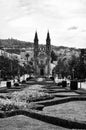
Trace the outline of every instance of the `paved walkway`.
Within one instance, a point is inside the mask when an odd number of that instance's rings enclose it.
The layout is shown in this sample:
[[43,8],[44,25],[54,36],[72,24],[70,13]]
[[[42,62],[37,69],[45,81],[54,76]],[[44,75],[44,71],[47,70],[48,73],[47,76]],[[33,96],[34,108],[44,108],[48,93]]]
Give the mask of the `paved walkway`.
[[[86,82],[85,82],[80,83],[79,81],[78,86],[78,90],[76,91],[82,94],[86,94]],[[6,89],[6,82],[8,81],[1,81],[0,84],[0,90],[5,89]],[[25,78],[27,78],[27,74],[25,77],[23,75],[21,78],[21,82],[23,78],[27,79]],[[13,80],[11,80],[11,84],[13,85]],[[52,87],[53,87],[53,86],[52,85]],[[69,87],[68,86],[68,88],[69,88]]]

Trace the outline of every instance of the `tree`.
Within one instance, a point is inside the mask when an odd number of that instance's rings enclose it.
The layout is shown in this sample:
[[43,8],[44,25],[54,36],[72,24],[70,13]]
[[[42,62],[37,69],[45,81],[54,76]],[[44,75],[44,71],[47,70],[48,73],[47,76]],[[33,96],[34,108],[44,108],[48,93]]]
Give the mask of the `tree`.
[[71,75],[72,79],[77,78],[77,74],[78,68],[77,70],[79,62],[79,57],[77,57],[74,55],[72,55],[70,60],[69,61],[68,65],[69,63],[69,75]]
[[18,68],[20,71],[21,76],[25,70],[24,67],[20,66],[18,60],[16,59],[9,59],[8,57],[0,56],[0,66],[1,74],[1,78],[5,79],[6,78],[10,78],[15,76],[18,75]]
[[69,71],[68,70],[68,65],[66,61],[66,58],[65,60],[59,59],[57,64],[55,68],[54,69],[54,73],[55,73],[61,76],[62,77],[67,76]]
[[27,60],[27,65],[28,63],[29,54],[27,52],[25,56]]
[[86,77],[86,65],[84,61],[85,61],[85,50],[83,49],[79,50],[81,51],[79,58],[79,60],[77,66],[77,75],[78,79],[85,79]]
[[53,50],[51,52],[51,63],[53,63],[53,61],[57,61],[57,56]]
[[70,61],[69,62],[69,68],[70,74],[72,77],[73,79],[73,75],[74,73],[74,78],[81,79],[85,79],[86,77],[86,64],[84,62],[84,54],[83,56],[81,52],[79,56],[80,57],[77,57],[73,55]]

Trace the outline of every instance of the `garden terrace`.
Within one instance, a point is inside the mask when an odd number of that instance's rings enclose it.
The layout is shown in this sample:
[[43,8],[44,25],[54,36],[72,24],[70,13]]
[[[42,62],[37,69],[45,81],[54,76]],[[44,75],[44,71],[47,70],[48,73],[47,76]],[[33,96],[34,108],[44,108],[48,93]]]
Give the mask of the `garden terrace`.
[[[83,114],[84,116],[85,112],[84,110],[82,114],[82,110],[86,107],[86,102],[85,104],[86,98],[86,93],[82,89],[80,94],[80,89],[78,94],[77,91],[71,90],[66,88],[62,88],[62,86],[59,86],[55,84],[52,85],[52,82],[50,86],[50,84],[44,84],[36,83],[32,85],[25,84],[21,86],[18,86],[18,92],[17,90],[17,86],[15,90],[15,88],[10,89],[6,89],[7,91],[6,93],[2,93],[2,91],[1,90],[0,97],[0,101],[1,105],[0,110],[0,117],[5,118],[5,117],[16,116],[16,119],[18,116],[16,115],[25,115],[22,117],[26,116],[42,121],[52,124],[64,127],[63,129],[68,128],[72,128],[76,129],[83,128],[85,129],[86,128],[85,117],[82,118]],[[77,113],[75,114],[73,113],[77,112],[72,109],[75,108],[77,108],[77,107],[81,109],[77,109],[80,114]],[[78,116],[82,116],[79,119],[81,119],[82,120],[78,120],[78,117]],[[67,118],[63,118],[62,115],[65,113],[64,117],[66,117]],[[60,113],[59,114],[59,109],[61,109]],[[69,114],[68,116],[67,114],[67,110]],[[72,105],[73,106],[75,107],[72,108]],[[71,116],[71,118],[68,117]],[[53,112],[55,111],[56,113]],[[82,107],[83,105],[83,109]],[[75,118],[72,118],[73,117]]]

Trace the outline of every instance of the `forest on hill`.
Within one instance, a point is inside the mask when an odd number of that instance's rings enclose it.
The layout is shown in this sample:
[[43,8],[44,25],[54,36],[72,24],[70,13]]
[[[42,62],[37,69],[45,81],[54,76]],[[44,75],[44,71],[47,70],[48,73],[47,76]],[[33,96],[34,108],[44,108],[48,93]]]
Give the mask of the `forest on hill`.
[[13,48],[17,49],[24,48],[33,47],[33,44],[30,42],[21,41],[16,39],[10,38],[12,39],[0,39],[0,48]]

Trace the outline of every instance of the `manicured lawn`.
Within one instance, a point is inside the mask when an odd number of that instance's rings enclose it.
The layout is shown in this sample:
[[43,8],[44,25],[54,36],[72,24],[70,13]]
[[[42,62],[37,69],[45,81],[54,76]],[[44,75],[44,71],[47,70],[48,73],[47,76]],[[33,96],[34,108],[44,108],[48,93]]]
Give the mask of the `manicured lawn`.
[[86,123],[86,101],[73,101],[71,102],[65,103],[57,105],[49,106],[50,107],[45,107],[43,110],[43,112],[49,115],[55,116],[56,118],[56,116],[61,118],[71,120],[71,119],[77,121],[75,120],[81,121],[85,121]]
[[0,119],[0,130],[68,130],[68,129],[57,126],[51,124],[45,123],[41,121],[27,117],[20,115],[21,116],[16,116],[8,118],[2,119]]

